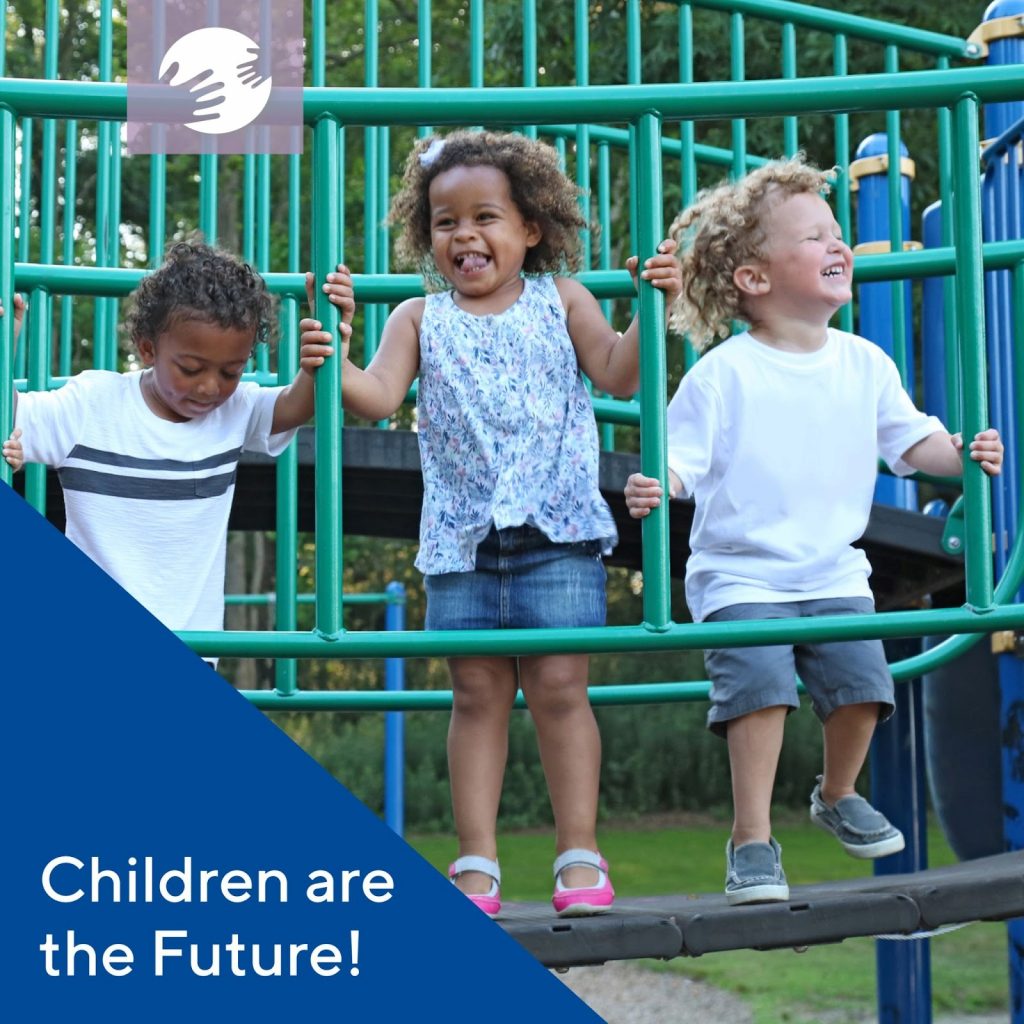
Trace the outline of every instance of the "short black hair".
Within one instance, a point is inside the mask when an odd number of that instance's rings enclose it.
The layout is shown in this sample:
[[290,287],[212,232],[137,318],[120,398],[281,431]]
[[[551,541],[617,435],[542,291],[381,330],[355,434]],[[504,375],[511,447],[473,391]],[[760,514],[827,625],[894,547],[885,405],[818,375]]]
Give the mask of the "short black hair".
[[130,297],[131,305],[124,324],[134,344],[146,339],[156,343],[157,338],[177,323],[194,320],[215,324],[223,328],[253,331],[254,343],[272,341],[276,330],[276,305],[261,276],[250,266],[229,252],[212,247],[200,241],[185,241],[170,245],[162,267],[145,277]]

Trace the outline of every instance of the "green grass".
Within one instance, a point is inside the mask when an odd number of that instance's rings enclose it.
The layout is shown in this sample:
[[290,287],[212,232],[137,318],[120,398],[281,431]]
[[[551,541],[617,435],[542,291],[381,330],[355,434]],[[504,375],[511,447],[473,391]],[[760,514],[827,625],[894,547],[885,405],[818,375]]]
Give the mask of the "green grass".
[[[645,962],[651,969],[673,971],[735,993],[751,1006],[757,1024],[804,1024],[827,1020],[832,1024],[862,1020],[875,1010],[875,942],[869,939],[851,939],[840,944],[812,947],[802,954],[790,950],[717,952],[700,958],[679,958],[669,963]],[[685,828],[601,828],[601,851],[611,863],[617,891],[623,896],[719,892],[722,886],[727,825],[704,823]],[[1007,935],[1003,924],[981,923],[931,939],[933,1005],[936,1012],[991,1013],[1008,1011]],[[779,822],[774,833],[783,847],[787,876],[793,886],[871,875],[871,865],[846,857],[831,838],[801,819]],[[502,895],[509,900],[547,901],[551,893],[552,834],[528,832],[501,835]],[[456,852],[452,837],[410,837],[410,843],[442,872]],[[956,861],[938,828],[929,829],[929,863],[936,867]]]

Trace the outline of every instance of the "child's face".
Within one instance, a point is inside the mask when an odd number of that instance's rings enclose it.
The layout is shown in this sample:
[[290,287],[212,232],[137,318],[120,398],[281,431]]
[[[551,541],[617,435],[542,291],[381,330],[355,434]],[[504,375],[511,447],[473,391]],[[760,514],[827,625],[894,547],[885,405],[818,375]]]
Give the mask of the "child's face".
[[228,328],[198,320],[184,320],[174,324],[155,340],[145,339],[139,342],[138,349],[143,364],[153,371],[144,375],[142,382],[143,395],[151,411],[160,418],[176,422],[184,422],[207,414],[225,402],[235,391],[253,348],[254,329]]
[[803,193],[788,197],[769,210],[766,220],[767,277],[770,289],[761,302],[770,302],[780,312],[804,318],[823,316],[826,322],[836,310],[852,299],[852,251],[842,239],[842,232],[827,202],[817,194]]
[[504,172],[492,166],[456,166],[437,175],[430,184],[431,234],[434,260],[439,271],[458,293],[468,296],[481,297],[491,295],[514,283],[517,289],[526,251],[540,241],[541,231],[535,223],[525,221],[511,197],[508,179]]

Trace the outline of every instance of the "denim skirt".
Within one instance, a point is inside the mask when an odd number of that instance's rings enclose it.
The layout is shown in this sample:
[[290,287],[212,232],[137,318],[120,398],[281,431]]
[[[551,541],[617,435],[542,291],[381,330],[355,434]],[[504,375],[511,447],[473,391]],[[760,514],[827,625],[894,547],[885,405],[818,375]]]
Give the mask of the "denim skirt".
[[424,577],[427,599],[426,630],[441,630],[516,628],[560,628],[604,625],[606,616],[606,574],[601,555],[601,541],[593,540],[571,543],[552,543],[541,530],[525,525],[498,530],[493,527],[477,549],[475,571],[438,574]]

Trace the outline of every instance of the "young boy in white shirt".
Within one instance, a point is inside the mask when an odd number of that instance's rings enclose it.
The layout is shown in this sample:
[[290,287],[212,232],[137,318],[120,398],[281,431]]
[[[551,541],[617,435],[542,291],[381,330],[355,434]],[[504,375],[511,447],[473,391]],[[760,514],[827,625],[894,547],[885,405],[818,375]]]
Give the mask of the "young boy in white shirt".
[[[680,245],[683,287],[672,321],[703,352],[739,319],[751,326],[706,352],[683,379],[667,410],[670,496],[692,495],[696,505],[686,575],[687,601],[695,622],[867,613],[874,611],[866,555],[851,546],[864,532],[870,511],[879,453],[900,476],[917,471],[950,476],[962,473],[962,440],[915,408],[891,359],[872,342],[828,327],[832,315],[852,297],[852,254],[825,199],[830,178],[797,158],[766,165],[740,180],[703,193],[675,222],[671,233]],[[804,681],[824,730],[824,769],[811,796],[811,817],[856,857],[877,859],[904,847],[903,835],[854,790],[875,726],[893,711],[893,683],[879,640],[707,650],[705,659],[712,686],[708,726],[729,743],[735,818],[727,850],[726,894],[730,905],[788,899],[789,891],[770,821],[771,799],[786,715],[797,705],[796,674]],[[634,473],[624,489],[631,516],[641,518],[660,503],[662,492],[657,480]],[[985,430],[970,443],[969,454],[990,476],[999,473],[1004,450],[996,430]]]
[[[127,326],[144,368],[127,374],[88,369],[57,390],[15,394],[15,430],[3,446],[3,456],[17,470],[24,460],[56,468],[65,495],[66,535],[164,624],[172,630],[218,630],[223,628],[226,536],[238,460],[243,449],[278,456],[314,410],[314,372],[334,350],[327,344],[302,344],[299,371],[289,386],[269,388],[239,381],[256,343],[270,339],[274,325],[274,302],[260,275],[230,254],[199,243],[182,242],[172,246],[162,267],[144,278],[133,294]],[[24,317],[24,301],[15,297],[15,336]],[[349,336],[352,301],[343,307],[342,334]]]

